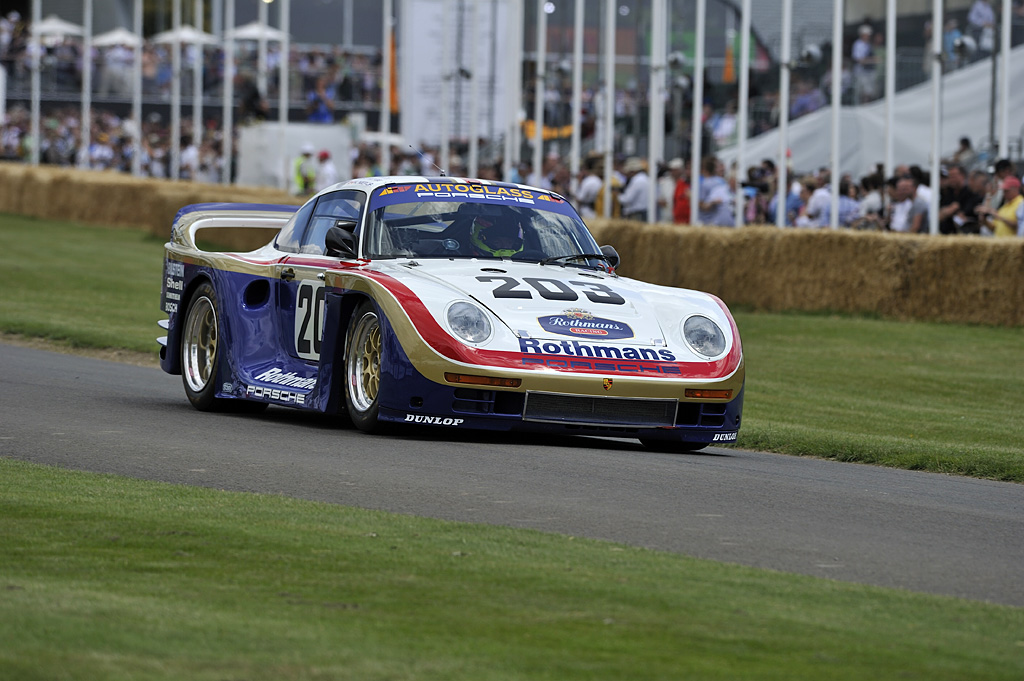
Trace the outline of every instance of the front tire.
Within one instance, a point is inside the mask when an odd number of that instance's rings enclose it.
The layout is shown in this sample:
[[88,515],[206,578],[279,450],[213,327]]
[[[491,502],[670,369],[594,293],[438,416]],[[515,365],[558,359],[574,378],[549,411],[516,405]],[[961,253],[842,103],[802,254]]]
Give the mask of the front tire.
[[376,307],[372,302],[366,301],[358,306],[353,314],[346,336],[344,359],[345,371],[345,396],[347,411],[354,426],[363,432],[378,433],[384,429],[378,418],[381,393],[381,373],[383,349],[381,320]]

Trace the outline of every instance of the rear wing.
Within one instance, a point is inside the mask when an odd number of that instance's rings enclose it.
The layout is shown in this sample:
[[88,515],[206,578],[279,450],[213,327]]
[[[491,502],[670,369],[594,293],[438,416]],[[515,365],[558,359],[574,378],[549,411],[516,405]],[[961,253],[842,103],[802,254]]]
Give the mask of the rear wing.
[[[298,209],[298,205],[218,203],[188,205],[179,210],[173,222],[171,234],[171,245],[188,250],[202,250],[197,245],[197,234],[202,230],[210,229],[225,230],[242,230],[265,231],[267,237],[260,245],[265,244],[288,223]],[[236,239],[219,239],[219,241],[232,242]]]

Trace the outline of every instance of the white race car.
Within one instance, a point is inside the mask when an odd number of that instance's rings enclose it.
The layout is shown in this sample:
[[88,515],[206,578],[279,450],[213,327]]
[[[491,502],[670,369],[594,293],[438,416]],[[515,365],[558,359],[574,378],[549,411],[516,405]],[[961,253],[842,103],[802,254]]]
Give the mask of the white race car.
[[[684,451],[735,441],[740,426],[745,372],[740,340],[734,320],[722,300],[706,293],[648,284],[616,275],[618,256],[611,247],[599,247],[572,206],[557,194],[521,185],[451,177],[380,177],[354,180],[325,189],[300,207],[244,204],[199,204],[180,210],[166,248],[162,299],[167,335],[161,338],[161,366],[169,373],[182,375],[186,395],[197,409],[258,409],[274,404],[327,413],[346,413],[357,428],[372,433],[397,422],[428,427],[538,432],[635,438],[653,449]],[[207,227],[274,229],[270,244],[248,253],[204,251],[196,246],[196,232]]]

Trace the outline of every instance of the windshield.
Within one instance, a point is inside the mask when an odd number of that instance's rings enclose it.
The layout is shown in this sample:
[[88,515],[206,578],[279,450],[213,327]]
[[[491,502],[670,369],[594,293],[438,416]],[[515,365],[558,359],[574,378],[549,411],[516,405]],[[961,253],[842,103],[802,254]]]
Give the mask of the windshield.
[[543,193],[511,186],[431,183],[402,185],[385,188],[372,198],[362,242],[365,256],[372,259],[393,258],[501,258],[538,262],[557,259],[565,264],[589,267],[603,267],[601,257],[577,258],[572,256],[600,255],[601,251],[580,218],[568,203]]

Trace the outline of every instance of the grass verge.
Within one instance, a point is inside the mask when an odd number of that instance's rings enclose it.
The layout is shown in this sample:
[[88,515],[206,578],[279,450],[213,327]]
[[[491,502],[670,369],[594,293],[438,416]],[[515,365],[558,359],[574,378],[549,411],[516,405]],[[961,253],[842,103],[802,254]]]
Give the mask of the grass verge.
[[[747,380],[744,417],[738,447],[1004,480],[1024,483],[1024,421],[1018,417],[1024,397],[1023,329],[891,321],[830,315],[768,314],[737,312],[747,365]],[[77,348],[119,348],[156,357],[162,260],[162,241],[134,231],[61,223],[7,215],[0,219],[0,332],[43,338]]]
[[520,530],[421,519],[271,496],[223,492],[74,472],[0,458],[0,679],[211,679],[467,679],[817,679],[1018,679],[1024,677],[1024,610],[720,564],[613,544]]

